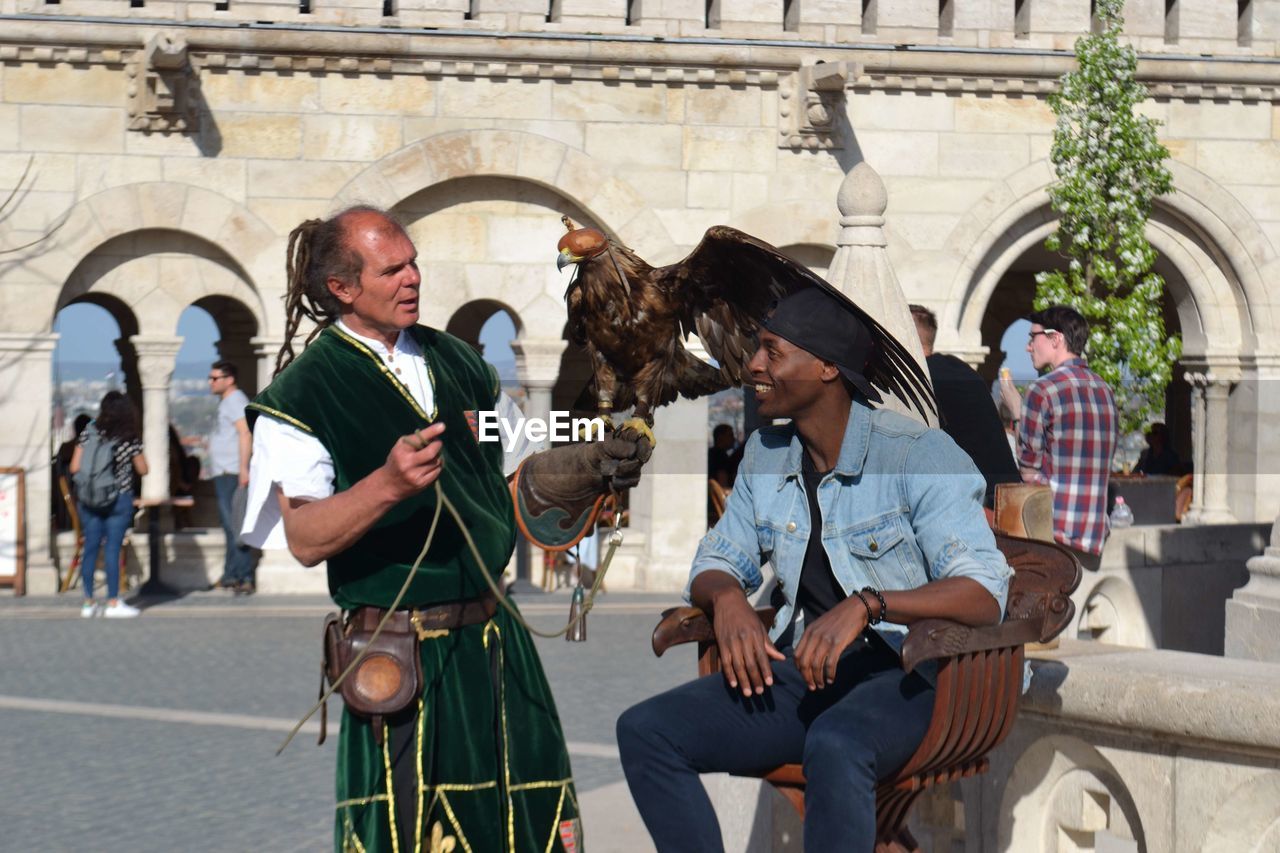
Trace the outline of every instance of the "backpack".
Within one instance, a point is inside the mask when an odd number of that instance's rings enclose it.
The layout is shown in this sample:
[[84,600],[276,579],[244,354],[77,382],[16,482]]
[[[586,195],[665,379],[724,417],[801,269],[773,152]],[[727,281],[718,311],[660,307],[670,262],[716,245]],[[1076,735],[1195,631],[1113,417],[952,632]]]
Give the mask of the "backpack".
[[72,476],[76,498],[88,509],[97,513],[107,513],[112,509],[121,491],[115,476],[114,461],[116,442],[106,438],[97,429],[95,424],[87,428],[86,439],[82,445],[80,469]]

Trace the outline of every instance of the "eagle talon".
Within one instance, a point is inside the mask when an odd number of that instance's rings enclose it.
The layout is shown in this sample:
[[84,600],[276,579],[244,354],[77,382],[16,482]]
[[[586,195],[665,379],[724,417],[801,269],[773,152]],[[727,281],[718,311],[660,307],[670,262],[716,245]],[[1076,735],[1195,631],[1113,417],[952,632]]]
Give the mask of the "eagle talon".
[[[579,422],[575,434],[575,440],[580,441],[591,440],[593,430],[589,421],[587,422]],[[615,427],[611,415],[606,413],[596,415],[603,422],[605,435],[615,432]]]
[[643,418],[633,417],[625,421],[617,432],[619,436],[627,431],[631,431],[646,439],[651,447],[656,447],[656,439],[650,426]]

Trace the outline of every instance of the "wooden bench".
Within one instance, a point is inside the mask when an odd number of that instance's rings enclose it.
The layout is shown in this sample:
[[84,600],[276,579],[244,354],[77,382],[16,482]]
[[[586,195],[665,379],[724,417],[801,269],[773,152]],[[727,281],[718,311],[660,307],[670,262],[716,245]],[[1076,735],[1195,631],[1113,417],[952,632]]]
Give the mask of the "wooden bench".
[[[877,789],[877,853],[918,853],[920,848],[905,826],[912,806],[925,789],[987,771],[987,754],[1004,740],[1014,724],[1023,685],[1024,643],[1052,641],[1071,621],[1075,609],[1069,597],[1081,580],[1081,565],[1069,549],[1057,544],[996,534],[997,543],[1014,572],[1003,624],[976,628],[937,618],[913,623],[902,650],[903,666],[908,673],[930,659],[938,661],[935,705],[930,725],[919,747],[903,767],[880,783]],[[711,620],[698,608],[682,607],[665,611],[653,635],[653,648],[658,657],[675,644],[698,643],[698,671],[701,676],[721,671]],[[786,764],[757,775],[770,783],[803,815],[805,778],[800,764]],[[773,623],[772,609],[757,611],[766,627]]]

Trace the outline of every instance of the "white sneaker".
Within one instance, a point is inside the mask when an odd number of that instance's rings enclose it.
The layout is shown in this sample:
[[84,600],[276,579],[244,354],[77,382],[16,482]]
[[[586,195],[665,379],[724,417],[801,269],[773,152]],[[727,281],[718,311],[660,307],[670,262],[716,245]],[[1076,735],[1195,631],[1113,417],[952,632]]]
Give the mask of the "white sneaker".
[[134,618],[140,615],[140,610],[122,601],[117,600],[114,604],[108,604],[103,608],[102,615],[106,618]]
[[92,618],[99,614],[99,605],[92,600],[86,600],[83,604],[81,610],[81,618]]

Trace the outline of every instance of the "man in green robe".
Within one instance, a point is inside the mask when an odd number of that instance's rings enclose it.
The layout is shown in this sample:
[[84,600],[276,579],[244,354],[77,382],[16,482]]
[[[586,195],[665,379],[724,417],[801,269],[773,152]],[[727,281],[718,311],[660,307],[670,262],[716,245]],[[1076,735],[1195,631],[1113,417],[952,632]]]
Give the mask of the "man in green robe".
[[[490,576],[498,577],[513,551],[517,526],[507,478],[530,447],[505,455],[500,442],[480,442],[467,421],[478,411],[519,414],[500,389],[496,373],[467,343],[417,323],[420,281],[414,245],[404,230],[381,211],[362,207],[301,225],[290,238],[287,341],[305,315],[320,327],[296,360],[289,344],[282,350],[275,379],[248,407],[255,447],[243,541],[259,547],[286,547],[306,566],[326,561],[331,597],[346,612],[392,606],[421,550],[436,507],[436,482],[469,529]],[[457,524],[445,513],[399,607],[407,610],[485,604],[493,615],[447,630],[419,632],[424,691],[407,710],[384,720],[344,711],[338,749],[335,849],[342,851],[573,851],[582,849],[578,805],[558,715],[530,636],[514,616],[486,599],[488,587]],[[646,453],[637,443],[615,439],[543,452],[523,461],[521,506],[526,530],[540,524],[529,505],[551,517],[585,522],[595,501],[607,488],[634,484]],[[546,513],[548,494],[568,497],[557,512]]]

